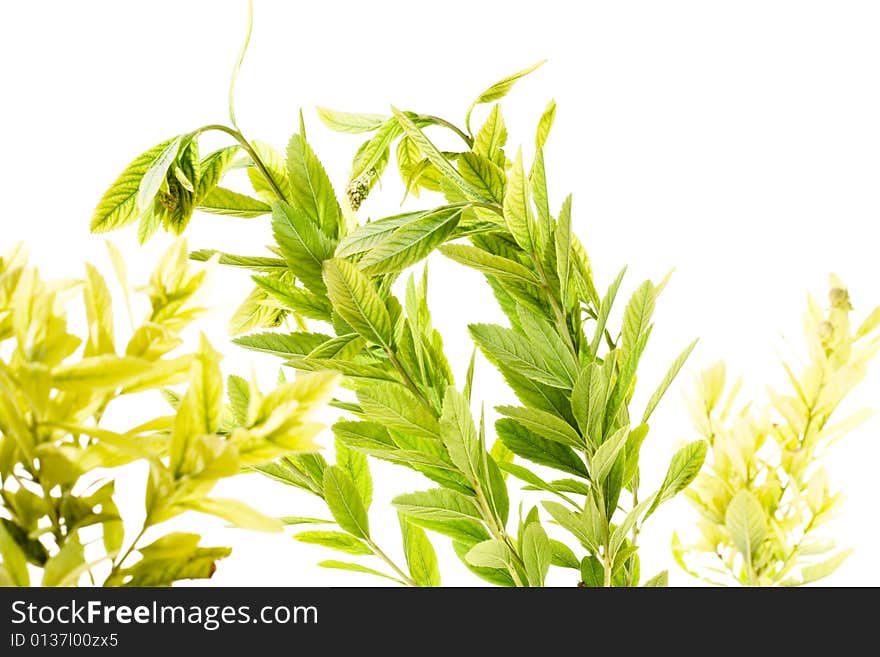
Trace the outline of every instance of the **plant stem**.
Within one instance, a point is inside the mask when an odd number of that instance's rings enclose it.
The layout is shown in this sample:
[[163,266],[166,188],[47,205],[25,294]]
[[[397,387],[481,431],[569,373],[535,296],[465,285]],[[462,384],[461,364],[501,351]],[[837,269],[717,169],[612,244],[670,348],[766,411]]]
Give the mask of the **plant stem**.
[[107,578],[108,581],[117,574],[123,563],[134,550],[138,543],[144,535],[148,527],[146,520],[138,534],[121,557],[115,561]]
[[407,586],[415,587],[419,586],[416,582],[394,563],[394,561],[375,543],[370,538],[366,538],[365,541],[376,556],[384,561],[388,566],[392,568],[397,575],[405,582]]
[[443,126],[453,131],[467,144],[468,148],[473,148],[473,139],[470,137],[463,131],[451,122],[436,116],[432,115],[418,114],[416,118],[419,120],[432,122],[432,123]]
[[210,124],[200,128],[193,133],[194,136],[207,131],[220,131],[234,138],[245,152],[250,156],[258,170],[268,183],[279,200],[289,202],[286,196],[281,189],[256,151],[243,135],[237,130],[221,124]]
[[[518,563],[522,566],[522,560],[517,552],[514,544],[490,506],[482,486],[476,478],[471,478],[470,483],[474,488],[477,505],[483,520],[494,538],[505,543]],[[393,350],[388,347],[383,347],[387,356],[401,376],[404,384],[408,387],[420,402],[436,416],[440,414],[413,381],[400,362]],[[508,568],[517,587],[522,587],[523,583],[515,568]],[[394,565],[388,560],[389,565]]]
[[[627,586],[630,587],[633,585],[633,571],[635,554],[627,558],[627,571],[626,576]],[[632,506],[633,509],[638,506],[639,502],[638,493],[638,474],[634,478],[632,486],[633,490],[632,493],[633,497]],[[636,546],[640,530],[639,522],[635,522],[632,529],[630,542],[631,546]]]
[[534,251],[530,251],[529,256],[541,280],[541,287],[545,292],[547,298],[552,308],[556,320],[557,328],[566,345],[577,363],[579,356],[570,332],[564,311],[557,298],[553,295],[546,272],[540,259]]
[[248,0],[248,18],[245,38],[232,72],[230,79],[228,98],[228,106],[230,121],[233,127],[237,130],[239,129],[236,121],[234,105],[235,95],[235,88],[238,75],[249,46],[253,27],[253,4],[252,0]]
[[403,383],[416,397],[420,402],[436,416],[439,416],[439,413],[421,391],[409,375],[397,357],[393,350],[389,347],[383,345],[383,349],[390,361],[401,377]]

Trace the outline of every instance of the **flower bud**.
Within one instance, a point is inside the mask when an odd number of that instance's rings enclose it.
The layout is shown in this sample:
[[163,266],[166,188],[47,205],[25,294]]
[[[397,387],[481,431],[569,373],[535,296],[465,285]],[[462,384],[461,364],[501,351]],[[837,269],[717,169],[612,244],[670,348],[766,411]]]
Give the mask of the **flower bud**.
[[851,304],[849,295],[847,289],[842,287],[832,287],[829,293],[829,297],[832,307],[838,309],[849,310],[853,309]]
[[348,186],[346,192],[351,208],[356,211],[366,199],[370,192],[372,179],[375,174],[375,170],[371,169],[351,181]]

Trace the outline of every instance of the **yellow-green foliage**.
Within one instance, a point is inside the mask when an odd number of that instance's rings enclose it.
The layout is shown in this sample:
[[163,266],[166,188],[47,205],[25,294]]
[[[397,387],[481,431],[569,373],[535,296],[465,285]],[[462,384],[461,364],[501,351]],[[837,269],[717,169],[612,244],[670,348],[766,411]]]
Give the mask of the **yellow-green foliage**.
[[[181,332],[201,311],[194,301],[206,274],[188,266],[186,244],[180,239],[165,253],[144,290],[150,301],[150,312],[119,351],[109,288],[94,266],[86,265],[83,280],[44,281],[19,245],[0,261],[0,585],[67,585],[102,581],[107,585],[168,585],[179,579],[209,577],[229,549],[198,547],[199,535],[152,530],[155,525],[189,510],[216,515],[239,526],[265,530],[280,530],[280,523],[237,501],[208,497],[219,479],[238,473],[243,466],[263,464],[283,454],[314,450],[312,439],[322,426],[307,420],[312,411],[326,400],[337,379],[333,374],[304,375],[263,397],[254,385],[234,377],[230,382],[230,406],[224,406],[220,356],[203,336],[195,353],[180,353]],[[126,539],[123,520],[114,499],[114,469],[138,461],[148,466],[143,527],[136,537]],[[107,410],[121,399],[163,392],[175,411],[123,429],[103,427]],[[80,337],[70,331],[66,309],[79,296],[83,304],[87,335]],[[126,279],[122,256],[111,247],[111,257],[124,288]],[[149,545],[140,545],[147,531],[157,539]],[[186,383],[183,393],[168,388]]]
[[804,584],[827,576],[843,562],[849,551],[836,549],[833,540],[817,537],[816,529],[829,518],[842,499],[839,493],[832,492],[821,460],[826,448],[866,418],[862,411],[841,422],[831,423],[833,414],[852,389],[865,377],[867,364],[880,347],[880,307],[854,331],[850,319],[852,307],[847,289],[832,275],[828,310],[824,310],[811,297],[803,320],[809,358],[799,372],[783,362],[791,389],[784,393],[769,389],[766,407],[753,404],[737,405],[739,382],[725,391],[725,365],[721,362],[701,373],[696,392],[688,404],[696,427],[712,446],[709,459],[687,495],[699,513],[699,541],[684,546],[676,536],[673,547],[678,562],[690,573],[714,583],[735,583],[764,586]]

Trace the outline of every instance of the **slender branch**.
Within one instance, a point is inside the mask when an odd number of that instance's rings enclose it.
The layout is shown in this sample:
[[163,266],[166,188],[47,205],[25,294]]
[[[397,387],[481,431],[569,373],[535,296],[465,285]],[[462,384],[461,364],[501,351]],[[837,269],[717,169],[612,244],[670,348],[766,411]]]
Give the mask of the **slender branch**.
[[387,565],[393,569],[396,574],[400,576],[407,586],[415,587],[419,586],[416,582],[394,563],[394,561],[375,543],[371,539],[367,538],[364,540],[376,556],[383,560]]
[[446,127],[454,132],[467,144],[468,148],[472,148],[474,143],[472,138],[454,124],[442,118],[432,115],[418,114],[416,118],[423,121],[428,121],[432,123]]
[[[633,585],[633,572],[635,555],[631,555],[628,559],[627,570],[627,586],[630,587]],[[633,480],[632,487],[633,487],[632,494],[633,498],[632,505],[633,508],[637,507],[639,503],[638,490],[638,475],[636,475]],[[641,529],[638,521],[634,523],[631,534],[631,546],[636,546],[640,530]]]
[[245,152],[250,156],[258,170],[268,183],[279,200],[289,203],[289,200],[284,193],[254,148],[241,133],[237,130],[221,124],[210,124],[200,128],[192,133],[193,136],[209,131],[217,131],[222,132],[234,138]]
[[566,345],[577,362],[579,356],[570,332],[565,313],[558,300],[552,293],[548,277],[545,270],[536,253],[532,251],[529,256],[533,264],[539,275],[541,282],[541,288],[545,291],[547,299],[550,303],[556,319],[557,327]]
[[403,384],[415,395],[418,400],[436,416],[440,415],[431,403],[425,396],[412,379],[397,357],[397,356],[391,348],[383,346],[383,349],[390,361],[401,377]]
[[141,539],[144,535],[148,528],[147,522],[145,520],[144,524],[138,534],[121,557],[115,561],[107,578],[108,581],[118,573],[123,563],[134,550]]
[[228,95],[228,106],[230,121],[233,127],[237,130],[239,129],[236,119],[234,106],[235,96],[235,88],[239,72],[248,49],[252,33],[253,25],[253,4],[252,0],[248,0],[248,17],[245,38],[231,74]]

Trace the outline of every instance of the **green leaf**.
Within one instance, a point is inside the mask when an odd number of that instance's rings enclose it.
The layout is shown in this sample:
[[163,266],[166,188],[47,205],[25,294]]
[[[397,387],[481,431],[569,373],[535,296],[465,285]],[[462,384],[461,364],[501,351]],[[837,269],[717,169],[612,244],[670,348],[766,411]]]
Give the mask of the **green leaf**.
[[259,287],[255,287],[248,295],[233,314],[228,323],[228,331],[230,335],[235,336],[260,328],[274,328],[280,326],[286,315],[286,311],[275,307],[267,293]]
[[331,560],[327,560],[318,563],[317,565],[324,568],[342,570],[373,575],[394,581],[400,584],[406,583],[397,578],[386,574],[371,568],[354,563]]
[[533,346],[533,350],[541,355],[548,368],[562,380],[566,382],[566,388],[571,389],[578,375],[578,363],[572,353],[566,346],[556,329],[543,319],[538,317],[524,307],[519,305],[517,312],[520,328],[528,340]]
[[571,389],[572,384],[567,371],[548,361],[556,360],[555,355],[539,348],[533,341],[511,329],[491,324],[471,324],[469,328],[470,334],[481,350],[491,362],[501,369],[508,369],[519,375],[551,387],[563,389]]
[[511,566],[512,562],[512,555],[509,548],[503,541],[495,539],[491,539],[479,543],[475,545],[469,550],[465,556],[466,561],[471,565],[484,568],[492,568],[505,569]]
[[570,194],[565,200],[559,214],[558,222],[554,234],[557,276],[560,284],[560,298],[565,302],[567,301],[571,275],[572,236],[571,215],[572,196]]
[[807,584],[824,578],[832,574],[849,556],[852,552],[852,549],[846,549],[839,552],[830,558],[819,563],[812,565],[803,567],[801,574],[801,579],[800,584]]
[[346,258],[367,252],[376,244],[384,240],[398,229],[423,217],[425,213],[424,211],[418,211],[404,213],[369,222],[359,226],[340,241],[336,251],[336,257]]
[[243,194],[238,193],[223,187],[215,186],[198,202],[197,209],[209,213],[244,218],[252,218],[271,213],[271,207],[259,200]]
[[412,578],[419,587],[439,587],[441,583],[440,574],[436,553],[424,530],[408,521],[403,515],[399,515],[405,558]]
[[375,243],[359,262],[359,267],[365,274],[372,276],[400,271],[424,258],[451,235],[458,223],[461,216],[461,207],[442,207],[436,210],[425,213],[414,221],[405,223]]
[[737,549],[743,557],[748,568],[752,568],[752,561],[757,550],[768,536],[768,525],[765,512],[755,495],[746,489],[742,489],[735,494],[727,508],[725,515],[725,525]]
[[645,512],[653,503],[655,496],[652,495],[630,510],[622,522],[614,528],[608,543],[608,550],[612,560],[617,559],[619,555],[626,551],[625,546],[629,532],[635,527],[643,515],[647,517]]
[[216,572],[216,562],[232,553],[229,548],[198,548],[199,535],[175,532],[164,536],[150,545],[139,550],[143,558],[134,565],[118,574],[118,580],[108,579],[106,586],[118,585],[144,587],[149,586],[169,586],[177,581],[188,579],[208,579]]
[[690,484],[697,476],[704,462],[707,451],[707,442],[699,440],[687,445],[675,453],[670,463],[665,479],[661,485],[654,502],[646,517],[652,513],[661,504],[671,499]]
[[856,331],[855,338],[858,339],[864,337],[870,333],[880,325],[880,305],[868,315]]
[[503,209],[504,219],[509,231],[519,246],[528,253],[534,252],[535,246],[533,237],[534,229],[534,222],[528,185],[523,168],[522,153],[519,149],[510,173],[507,189],[503,203]]
[[600,537],[594,533],[583,514],[578,514],[559,503],[551,501],[542,502],[544,507],[556,521],[564,528],[571,533],[589,550],[594,554],[598,554],[599,550]]
[[506,406],[500,406],[495,408],[502,414],[512,419],[533,432],[549,440],[573,447],[583,448],[583,441],[579,434],[566,422],[553,414],[533,408]]
[[484,580],[496,586],[512,588],[515,584],[508,569],[486,568],[474,566],[467,561],[466,556],[471,547],[474,545],[474,541],[464,542],[457,541],[453,543],[453,550],[468,570]]
[[594,362],[589,364],[581,370],[573,388],[571,400],[572,412],[578,425],[588,444],[595,449],[602,440],[602,422],[605,416],[605,410],[608,394],[608,383],[602,368]]
[[144,174],[138,187],[137,200],[137,210],[142,213],[147,210],[161,187],[165,183],[168,172],[177,157],[181,143],[181,136],[172,140],[153,162]]
[[481,445],[472,416],[468,400],[452,386],[448,386],[444,398],[443,409],[439,424],[440,435],[448,451],[453,463],[466,475],[472,480],[485,484],[487,480],[483,465],[484,450]]
[[76,534],[68,535],[61,549],[45,563],[41,586],[48,587],[76,586],[80,576],[88,567],[86,561],[83,547]]
[[272,221],[273,234],[290,270],[308,289],[322,296],[326,290],[321,271],[324,262],[333,256],[334,244],[303,211],[283,202],[273,204]]
[[355,181],[364,176],[368,176],[370,180],[370,186],[381,173],[387,164],[391,144],[403,131],[397,119],[392,116],[382,125],[370,139],[361,146],[353,160],[351,174],[351,181]]
[[336,448],[336,465],[349,474],[352,481],[357,489],[365,509],[369,510],[371,504],[373,492],[373,483],[369,468],[367,457],[363,454],[348,448],[344,443],[337,441]]
[[[21,549],[27,561],[42,568],[49,557],[49,552],[39,540],[31,537],[26,529],[6,518],[0,518],[0,525]],[[24,488],[19,488],[15,495],[16,501],[15,507],[11,508],[20,522],[25,522],[26,518],[21,517],[28,510],[26,505],[31,505],[31,510],[34,514],[33,523],[37,522],[39,517],[46,513],[45,503],[40,500],[42,508],[34,508],[33,501],[29,499],[32,494]],[[71,520],[68,526],[73,527],[83,526]],[[86,504],[88,514],[94,517],[98,517],[93,514],[90,507]],[[0,548],[0,557],[4,553]]]
[[629,433],[629,426],[624,426],[609,437],[606,441],[601,444],[592,456],[589,463],[590,479],[597,484],[605,481],[612,469],[626,443]]
[[621,340],[621,352],[625,360],[632,352],[636,345],[648,329],[655,305],[656,295],[656,289],[650,281],[644,281],[632,296],[626,307],[623,318],[623,324]]
[[492,108],[485,122],[474,138],[474,152],[487,158],[503,170],[507,165],[506,158],[503,148],[507,141],[507,130],[499,107],[496,103]]
[[374,131],[378,129],[387,121],[389,117],[377,114],[352,113],[333,110],[317,106],[316,110],[321,121],[329,128],[337,132],[355,134]]
[[553,550],[548,537],[538,521],[526,525],[522,538],[522,556],[530,586],[537,587],[543,587],[547,573],[551,564]]
[[583,462],[570,447],[554,441],[544,439],[524,427],[517,422],[506,418],[496,421],[496,433],[505,446],[519,456],[540,465],[545,465],[585,479],[588,475],[587,470]]
[[324,497],[329,509],[337,523],[342,529],[359,538],[369,539],[369,525],[366,509],[357,488],[348,473],[338,466],[331,466],[325,469],[323,481]]
[[391,346],[393,339],[391,320],[386,307],[369,278],[350,263],[342,259],[334,258],[324,264],[324,278],[331,303],[336,311],[357,333],[370,342],[385,346]]
[[372,550],[363,541],[348,534],[334,531],[328,531],[315,530],[311,531],[306,531],[293,535],[294,539],[303,543],[319,545],[343,552],[355,555],[372,555]]
[[646,346],[653,327],[649,326],[626,356],[619,370],[617,379],[612,387],[605,409],[605,416],[603,426],[603,436],[616,420],[621,407],[626,399],[630,396],[635,381],[637,366]]
[[438,488],[425,491],[400,495],[392,500],[392,505],[410,521],[422,527],[444,534],[467,544],[472,544],[488,538],[488,534],[481,523],[481,517],[473,499],[451,490]]
[[550,484],[531,471],[524,467],[514,463],[502,463],[498,466],[504,471],[531,485],[532,489],[542,490],[556,494],[558,493]]
[[440,439],[440,429],[437,419],[427,407],[405,387],[397,383],[376,381],[368,384],[359,386],[357,390],[358,400],[361,404],[368,419],[387,428],[396,430],[414,436],[420,436],[431,439]]
[[285,361],[285,365],[301,371],[315,372],[330,371],[338,372],[344,376],[359,379],[373,379],[385,381],[396,381],[394,374],[386,368],[341,361],[331,358],[313,358],[309,357],[303,358],[295,357]]
[[234,145],[216,150],[203,158],[198,167],[200,175],[196,184],[194,196],[195,204],[199,205],[209,192],[213,190],[219,183],[240,147],[238,145]]
[[393,107],[392,108],[400,126],[408,137],[447,180],[453,184],[464,193],[466,197],[472,200],[483,201],[487,200],[475,187],[465,180],[446,158],[406,114]]
[[645,424],[641,424],[630,431],[629,435],[627,439],[625,460],[622,477],[621,486],[628,487],[638,473],[639,467],[640,450],[643,443],[649,432],[649,426]]
[[394,449],[396,446],[385,427],[371,422],[357,422],[341,420],[334,424],[332,428],[336,439],[351,448],[363,451],[374,449]]
[[469,245],[459,244],[446,244],[437,249],[444,255],[459,263],[476,269],[485,275],[529,285],[539,285],[539,280],[531,271],[517,262],[503,257],[491,254],[481,249]]
[[62,389],[108,389],[119,387],[141,376],[152,367],[152,363],[143,359],[106,354],[86,358],[68,365],[63,365],[53,370],[52,375],[53,386]]
[[302,332],[285,334],[268,332],[240,336],[234,339],[234,343],[251,350],[270,354],[284,358],[292,356],[305,356],[325,342],[332,339],[329,335],[314,333]]
[[18,586],[30,586],[30,580],[27,565],[26,555],[20,546],[14,539],[12,535],[7,531],[5,523],[0,523],[0,557],[2,557],[2,564],[11,580],[13,585]]
[[474,108],[478,105],[498,100],[506,95],[517,81],[526,76],[544,64],[546,60],[543,60],[527,68],[519,71],[502,79],[485,89],[473,102],[467,113],[466,120],[466,124],[470,130],[470,117]]
[[186,506],[191,509],[222,518],[239,528],[272,533],[282,531],[283,525],[279,520],[265,515],[239,500],[227,498],[202,498],[202,499],[187,501]]
[[259,169],[253,165],[248,168],[247,173],[254,190],[265,202],[272,204],[285,198],[290,199],[293,194],[287,174],[286,160],[283,154],[271,145],[260,141],[254,141],[250,143],[265,166],[274,182],[280,189],[285,197],[279,198],[273,187]]
[[547,106],[539,121],[536,133],[536,151],[542,150],[545,145],[554,121],[557,107],[555,101],[551,100]]
[[86,263],[86,275],[83,288],[83,296],[89,333],[89,338],[83,353],[85,357],[104,354],[110,354],[115,353],[112,299],[106,283],[96,268]]
[[339,235],[342,215],[335,193],[326,172],[311,147],[307,142],[304,135],[294,134],[290,139],[287,150],[287,168],[291,191],[289,201],[307,215],[315,225],[319,226],[326,235],[333,237]]
[[313,524],[333,524],[333,521],[325,519],[299,516],[284,516],[279,518],[282,523],[288,526],[294,525]]
[[542,257],[555,256],[555,243],[550,242],[554,228],[554,223],[550,213],[544,158],[543,151],[538,148],[528,178],[529,185],[537,214],[537,218],[534,244]]
[[601,302],[590,348],[590,352],[593,357],[597,355],[600,344],[603,338],[608,318],[618,291],[626,271],[626,266],[619,273],[608,289]]
[[293,286],[274,276],[255,276],[251,278],[259,287],[280,304],[284,309],[288,309],[302,316],[322,321],[330,321],[332,309],[328,300],[301,288]]
[[199,352],[193,362],[190,379],[190,384],[177,410],[170,448],[170,466],[175,475],[189,474],[204,467],[202,455],[195,456],[190,449],[194,437],[214,434],[218,428],[223,399],[223,381],[220,366],[221,354],[212,348],[205,337],[201,336]]
[[250,403],[250,386],[246,380],[239,376],[235,375],[231,375],[227,377],[227,396],[230,408],[235,418],[236,423],[242,425],[247,422],[248,410]]
[[217,254],[219,254],[218,264],[266,273],[282,273],[287,271],[287,265],[285,261],[279,258],[252,256],[244,256],[219,252],[214,250],[204,249],[191,252],[189,256],[191,260],[204,262],[209,260]]
[[642,423],[646,423],[664,395],[684,365],[699,340],[694,340],[685,349],[673,362],[660,384],[652,395],[647,404],[643,414]]
[[664,570],[655,576],[648,580],[643,586],[648,588],[653,587],[658,587],[665,588],[669,586],[668,579],[668,571]]
[[581,577],[583,585],[587,587],[596,588],[602,587],[604,583],[604,569],[597,557],[593,555],[589,555],[582,560],[580,564]]
[[496,203],[502,203],[504,198],[506,178],[504,171],[488,157],[472,152],[464,152],[458,159],[458,168],[462,177],[478,191],[481,196]]
[[580,570],[580,563],[572,550],[566,545],[558,540],[550,539],[551,551],[552,549],[551,561],[552,565],[559,567],[568,568],[576,570]]

